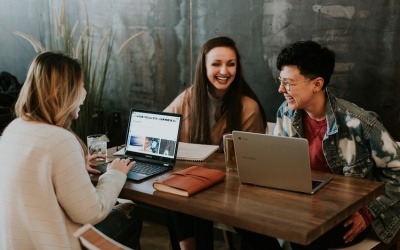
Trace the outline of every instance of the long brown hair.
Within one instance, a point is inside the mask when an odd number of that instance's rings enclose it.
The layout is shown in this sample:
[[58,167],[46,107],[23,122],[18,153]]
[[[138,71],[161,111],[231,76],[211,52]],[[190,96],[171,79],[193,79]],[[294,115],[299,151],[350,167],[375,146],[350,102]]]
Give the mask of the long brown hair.
[[257,102],[262,116],[264,127],[266,123],[266,118],[264,110],[259,100],[244,78],[241,63],[240,55],[235,43],[231,38],[222,36],[211,39],[204,44],[197,59],[196,68],[194,78],[193,96],[191,108],[191,114],[189,138],[191,142],[206,144],[211,143],[210,134],[208,106],[208,86],[210,83],[207,76],[206,63],[206,56],[208,52],[217,47],[226,47],[230,48],[235,52],[237,60],[237,66],[235,78],[224,97],[221,109],[221,114],[226,114],[226,119],[227,123],[225,132],[230,132],[234,130],[240,130],[242,126],[242,107],[241,96],[247,96]]
[[[42,53],[35,57],[29,68],[26,80],[22,88],[15,106],[15,110],[16,116],[28,121],[36,121],[62,127],[72,132],[70,127],[72,122],[72,118],[71,114],[75,108],[79,106],[81,91],[80,85],[82,81],[83,73],[80,63],[76,60],[60,52],[48,51]],[[84,150],[84,143],[77,137]]]

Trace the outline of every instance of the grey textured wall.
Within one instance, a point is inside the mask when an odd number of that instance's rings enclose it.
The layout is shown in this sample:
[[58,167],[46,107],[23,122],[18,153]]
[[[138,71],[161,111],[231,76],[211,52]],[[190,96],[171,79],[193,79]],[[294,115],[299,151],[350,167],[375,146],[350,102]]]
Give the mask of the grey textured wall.
[[[124,114],[132,107],[162,110],[178,94],[190,84],[198,51],[204,42],[210,38],[220,35],[228,35],[236,40],[242,55],[246,78],[260,98],[267,113],[268,120],[273,121],[277,109],[283,99],[277,92],[277,87],[273,79],[277,72],[275,68],[275,60],[281,48],[298,40],[311,39],[331,48],[337,53],[337,62],[330,88],[336,95],[353,102],[364,108],[377,112],[382,118],[386,127],[396,139],[400,141],[400,83],[399,67],[400,33],[399,20],[400,2],[393,0],[364,0],[360,1],[346,0],[309,1],[281,0],[254,0],[250,1],[236,0],[227,1],[217,0],[71,0],[67,2],[71,22],[78,19],[84,22],[85,16],[84,7],[86,3],[91,23],[100,34],[108,27],[113,26],[117,33],[116,47],[133,34],[140,31],[146,32],[132,42],[122,54],[114,57],[110,71],[104,106],[107,113],[117,109]],[[0,11],[0,71],[8,71],[17,76],[20,81],[24,80],[27,66],[35,53],[28,43],[12,35],[12,31],[17,30],[36,35],[48,33],[45,23],[49,21],[49,11],[57,11],[60,5],[59,1],[31,0],[3,1]],[[121,122],[126,123],[126,114]]]

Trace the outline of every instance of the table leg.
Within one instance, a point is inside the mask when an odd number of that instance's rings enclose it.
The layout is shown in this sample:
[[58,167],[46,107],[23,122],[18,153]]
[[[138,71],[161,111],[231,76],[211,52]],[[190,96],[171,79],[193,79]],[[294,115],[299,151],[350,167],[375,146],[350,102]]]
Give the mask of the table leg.
[[211,221],[196,217],[195,220],[195,235],[196,249],[207,249],[211,250],[214,249],[213,228],[213,222]]

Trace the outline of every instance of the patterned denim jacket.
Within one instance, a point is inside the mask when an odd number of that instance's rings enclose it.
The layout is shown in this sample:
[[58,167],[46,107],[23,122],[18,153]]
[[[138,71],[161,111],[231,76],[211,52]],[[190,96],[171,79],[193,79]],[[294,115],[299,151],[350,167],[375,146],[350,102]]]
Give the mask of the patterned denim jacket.
[[[372,112],[366,111],[352,103],[346,101],[335,97],[327,91],[326,117],[328,125],[326,133],[323,140],[323,153],[333,173],[343,175],[379,181],[385,183],[385,193],[372,202],[367,206],[373,215],[372,225],[379,238],[385,243],[389,243],[396,234],[400,226],[400,148],[392,138],[379,120],[378,116]],[[293,137],[304,137],[304,133],[302,121],[302,116],[303,110],[296,111],[289,109],[286,100],[278,110],[276,125],[274,131],[274,135]]]

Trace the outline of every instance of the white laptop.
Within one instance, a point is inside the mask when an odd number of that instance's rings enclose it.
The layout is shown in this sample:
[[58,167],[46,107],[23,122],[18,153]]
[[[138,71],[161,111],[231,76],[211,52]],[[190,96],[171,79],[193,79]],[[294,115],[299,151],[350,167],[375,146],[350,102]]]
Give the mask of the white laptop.
[[330,176],[324,173],[312,176],[309,157],[308,140],[301,138],[296,138],[275,136],[264,134],[237,131],[233,131],[234,145],[239,178],[241,183],[251,184],[260,186],[313,194],[332,179]]

